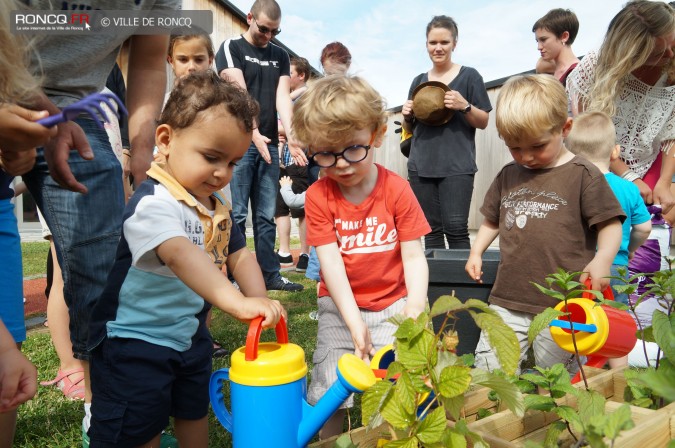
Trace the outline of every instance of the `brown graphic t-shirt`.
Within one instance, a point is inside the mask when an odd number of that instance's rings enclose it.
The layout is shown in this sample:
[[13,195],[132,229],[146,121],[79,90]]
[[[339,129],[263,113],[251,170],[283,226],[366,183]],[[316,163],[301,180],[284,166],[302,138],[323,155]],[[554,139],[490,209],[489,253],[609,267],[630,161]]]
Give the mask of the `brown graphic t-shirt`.
[[530,282],[545,285],[545,277],[560,268],[570,271],[581,271],[591,260],[596,252],[597,236],[595,225],[616,217],[625,220],[625,215],[603,175],[593,164],[580,157],[574,157],[571,161],[555,168],[536,170],[530,170],[512,162],[503,167],[488,190],[481,211],[487,220],[499,224],[499,238],[501,259],[495,283],[491,292],[490,303],[512,310],[536,314],[548,307],[554,307],[558,301],[538,291]]

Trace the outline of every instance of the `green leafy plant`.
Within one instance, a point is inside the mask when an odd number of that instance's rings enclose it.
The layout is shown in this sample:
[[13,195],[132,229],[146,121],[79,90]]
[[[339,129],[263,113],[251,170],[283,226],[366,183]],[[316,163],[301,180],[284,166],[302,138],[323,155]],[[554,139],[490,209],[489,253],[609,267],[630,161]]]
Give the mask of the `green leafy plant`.
[[[606,398],[597,391],[576,388],[572,386],[568,372],[562,364],[557,364],[547,369],[535,367],[539,374],[529,373],[521,375],[522,379],[531,382],[549,394],[531,394],[525,396],[526,410],[536,410],[554,413],[561,419],[550,424],[547,429],[546,437],[541,447],[557,446],[560,436],[567,430],[578,446],[605,447],[604,438],[610,439],[611,443],[619,436],[620,431],[632,428],[634,424],[631,418],[630,406],[626,403],[610,414],[605,414]],[[569,394],[576,398],[577,404],[576,408],[566,404],[560,404],[558,400]],[[531,442],[530,446],[539,446]]]
[[[454,352],[458,341],[454,328],[457,312],[467,311],[486,335],[506,374],[514,375],[517,367],[520,350],[515,334],[488,305],[481,301],[470,299],[463,303],[454,296],[442,296],[437,299],[429,313],[422,313],[416,320],[396,318],[392,319],[398,326],[395,345],[396,361],[389,365],[386,378],[367,390],[362,399],[362,415],[365,424],[374,427],[385,424],[389,427],[392,440],[384,444],[386,448],[407,447],[425,447],[466,446],[468,440],[475,447],[488,447],[480,434],[470,431],[462,414],[465,393],[477,386],[487,387],[495,391],[501,401],[517,415],[523,415],[524,409],[523,397],[517,386],[502,375],[470,367],[474,360],[472,355],[457,356]],[[431,317],[446,316],[437,334],[432,330]]]
[[[637,337],[642,341],[647,367],[643,372],[627,371],[625,375],[628,386],[625,396],[626,400],[635,405],[650,408],[659,408],[670,402],[675,401],[675,317],[673,296],[675,295],[675,272],[673,268],[674,259],[666,257],[668,269],[650,274],[636,274],[625,280],[625,272],[620,272],[624,285],[616,286],[616,290],[633,296],[637,289],[637,280],[644,277],[650,278],[651,283],[646,284],[646,290],[637,296],[637,300],[626,305],[620,304],[614,305],[632,313],[638,324]],[[658,302],[659,307],[652,312],[651,326],[643,327],[636,310],[638,306],[647,300],[654,300]],[[646,342],[654,342],[659,346],[656,363],[652,366],[647,353]]]

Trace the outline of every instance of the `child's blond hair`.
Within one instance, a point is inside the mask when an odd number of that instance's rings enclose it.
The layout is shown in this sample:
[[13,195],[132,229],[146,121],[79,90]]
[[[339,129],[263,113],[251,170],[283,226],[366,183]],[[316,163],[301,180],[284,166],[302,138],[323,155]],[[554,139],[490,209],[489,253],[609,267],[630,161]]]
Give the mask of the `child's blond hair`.
[[19,9],[18,4],[12,0],[0,2],[0,103],[7,102],[15,102],[26,100],[38,92],[39,81],[34,78],[28,67],[28,56],[31,49],[30,42],[19,35],[13,34],[10,30],[10,14],[12,10]]
[[568,102],[565,90],[560,81],[547,74],[534,74],[536,75],[517,76],[510,78],[502,87],[496,104],[496,126],[501,138],[507,141],[519,141],[525,137],[535,137],[547,132],[560,132],[568,119],[567,107]]
[[331,75],[309,83],[308,89],[295,103],[292,127],[296,138],[309,147],[315,146],[332,145],[341,143],[356,130],[368,129],[374,132],[386,123],[386,102],[375,89],[363,79],[355,76]]
[[566,140],[566,144],[569,150],[574,153],[583,157],[592,162],[609,162],[616,143],[616,134],[615,127],[611,119],[606,113],[598,111],[594,111],[584,113],[575,118],[572,129]]

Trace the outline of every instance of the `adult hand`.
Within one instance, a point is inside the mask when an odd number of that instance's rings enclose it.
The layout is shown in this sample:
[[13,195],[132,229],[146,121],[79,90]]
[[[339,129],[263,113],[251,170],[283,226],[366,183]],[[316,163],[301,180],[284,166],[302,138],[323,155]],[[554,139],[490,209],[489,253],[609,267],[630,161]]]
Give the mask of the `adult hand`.
[[638,187],[641,196],[644,202],[648,205],[653,204],[653,193],[650,187],[641,179],[635,179],[634,184]]
[[296,165],[301,166],[306,166],[308,162],[307,157],[303,149],[297,141],[291,138],[288,142],[289,151]]
[[458,91],[450,90],[445,93],[444,102],[446,108],[454,110],[463,110],[467,107],[468,102]]
[[663,181],[659,180],[656,184],[652,194],[653,204],[660,204],[662,208],[662,213],[665,214],[669,212],[675,204],[675,199],[672,194],[670,189],[671,185],[670,180]]
[[410,121],[414,116],[413,111],[413,102],[412,100],[408,100],[403,104],[402,109],[402,113],[404,120]]
[[45,145],[45,156],[52,178],[63,188],[76,192],[83,193],[87,193],[88,189],[75,178],[68,164],[71,149],[75,149],[84,160],[92,160],[94,155],[83,130],[75,122],[69,121],[59,125],[57,135]]
[[271,164],[272,162],[268,147],[267,145],[272,141],[269,138],[259,133],[257,129],[253,133],[252,140],[258,151],[261,156],[266,163]]

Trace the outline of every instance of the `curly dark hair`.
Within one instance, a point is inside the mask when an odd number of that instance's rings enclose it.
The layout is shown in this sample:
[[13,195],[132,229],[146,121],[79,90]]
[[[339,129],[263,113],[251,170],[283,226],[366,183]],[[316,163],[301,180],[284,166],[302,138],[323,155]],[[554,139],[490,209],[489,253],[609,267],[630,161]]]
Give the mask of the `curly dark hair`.
[[259,111],[259,104],[247,92],[236,84],[222,79],[212,70],[194,73],[180,79],[172,91],[160,117],[159,124],[167,124],[176,129],[183,129],[193,125],[199,113],[216,106],[223,105],[232,116],[239,121],[245,131],[250,132],[255,128]]

